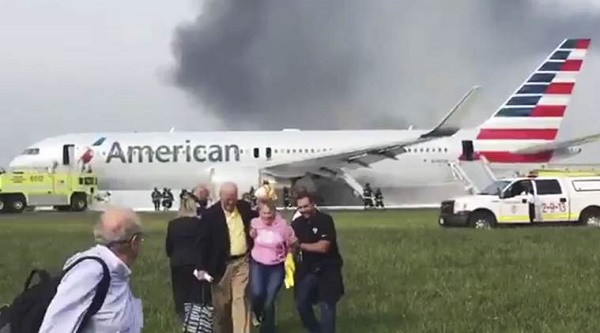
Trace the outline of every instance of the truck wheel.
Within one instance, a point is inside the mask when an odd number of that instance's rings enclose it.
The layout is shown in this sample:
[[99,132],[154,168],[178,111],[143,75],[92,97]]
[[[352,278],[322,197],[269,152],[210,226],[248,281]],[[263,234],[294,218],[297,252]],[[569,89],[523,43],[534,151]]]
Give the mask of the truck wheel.
[[73,195],[71,201],[71,210],[74,211],[79,211],[77,212],[85,211],[87,208],[87,203],[86,196],[82,194],[78,193],[74,194]]
[[600,226],[600,208],[598,207],[587,207],[581,214],[579,220],[579,224],[584,225],[596,226]]
[[474,212],[469,218],[469,226],[473,227],[477,229],[488,229],[496,227],[496,220],[494,215],[488,212],[481,211],[479,212]]
[[4,202],[5,198],[0,198],[0,212],[3,212],[1,213],[5,212],[5,204]]
[[22,213],[25,209],[25,199],[20,196],[12,196],[9,200],[9,206],[11,211],[17,213]]

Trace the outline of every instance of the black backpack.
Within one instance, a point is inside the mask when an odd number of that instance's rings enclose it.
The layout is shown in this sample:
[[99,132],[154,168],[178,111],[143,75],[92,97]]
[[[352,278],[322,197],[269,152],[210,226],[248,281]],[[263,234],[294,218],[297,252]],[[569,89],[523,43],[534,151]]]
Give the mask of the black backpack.
[[[81,332],[88,322],[91,317],[102,307],[110,285],[110,272],[105,262],[98,257],[90,256],[85,256],[78,259],[70,265],[58,276],[51,277],[47,271],[36,269],[32,270],[25,283],[25,288],[23,292],[16,297],[11,305],[0,310],[0,333],[38,333],[49,305],[56,293],[57,288],[65,274],[76,265],[84,260],[90,259],[96,261],[102,265],[103,271],[103,277],[96,287],[96,291],[92,303],[88,309],[77,332]],[[30,285],[35,275],[38,275],[40,281],[35,285]],[[10,329],[6,328],[10,325]]]

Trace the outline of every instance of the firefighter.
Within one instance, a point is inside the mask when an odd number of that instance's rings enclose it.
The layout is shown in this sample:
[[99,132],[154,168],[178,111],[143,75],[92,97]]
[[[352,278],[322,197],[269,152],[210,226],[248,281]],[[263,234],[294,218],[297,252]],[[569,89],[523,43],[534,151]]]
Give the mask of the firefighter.
[[379,207],[383,209],[384,208],[383,197],[382,193],[380,188],[377,188],[375,194],[375,208],[377,208]]
[[242,200],[246,201],[248,204],[252,205],[252,197],[250,193],[247,192],[242,195]]
[[284,208],[286,209],[291,207],[291,205],[289,189],[288,189],[286,185],[282,190],[283,202]]
[[152,201],[156,212],[160,211],[160,207],[162,196],[161,192],[155,187],[151,195]]
[[174,197],[170,189],[166,188],[163,189],[162,200],[162,204],[164,211],[169,211],[169,210],[172,206],[173,200],[174,202]]
[[182,200],[188,195],[189,195],[188,191],[186,189],[182,189],[179,196],[180,198],[180,200]]
[[185,198],[190,196],[190,193],[185,189],[181,189],[179,197],[180,198],[179,202],[181,208],[181,203],[183,202]]
[[250,197],[250,202],[253,209],[256,207],[257,203],[257,199],[255,195],[255,190],[253,186],[251,186],[249,191]]
[[373,193],[371,187],[370,188],[370,183],[366,183],[364,188],[363,191],[363,195],[364,207],[365,209],[374,207],[373,202],[373,196],[372,198]]

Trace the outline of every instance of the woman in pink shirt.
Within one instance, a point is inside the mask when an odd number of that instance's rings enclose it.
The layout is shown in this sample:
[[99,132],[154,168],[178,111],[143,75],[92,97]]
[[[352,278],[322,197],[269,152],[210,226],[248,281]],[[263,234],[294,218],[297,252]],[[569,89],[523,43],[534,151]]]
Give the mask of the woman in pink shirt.
[[251,252],[250,277],[250,285],[253,311],[260,323],[260,333],[274,333],[275,315],[275,303],[276,297],[283,284],[285,275],[284,262],[290,248],[296,240],[293,230],[276,210],[275,205],[271,200],[259,206],[259,217],[252,219],[250,234],[254,241],[254,245]]

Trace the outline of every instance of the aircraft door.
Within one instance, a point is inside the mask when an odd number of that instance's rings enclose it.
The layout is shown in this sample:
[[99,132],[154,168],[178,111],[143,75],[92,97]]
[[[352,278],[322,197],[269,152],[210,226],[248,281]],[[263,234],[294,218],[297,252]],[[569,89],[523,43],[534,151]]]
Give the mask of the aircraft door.
[[462,156],[463,156],[465,160],[470,161],[474,160],[473,159],[474,150],[473,141],[471,140],[463,140],[462,143]]
[[72,144],[67,144],[63,145],[63,151],[62,155],[63,165],[71,165],[74,163],[75,157],[75,146]]
[[526,192],[527,184],[528,182],[530,187],[532,183],[528,180],[520,180],[507,187],[506,190],[501,193],[500,206],[500,214],[498,217],[498,222],[503,223],[529,223],[529,207],[527,199],[528,197]]

